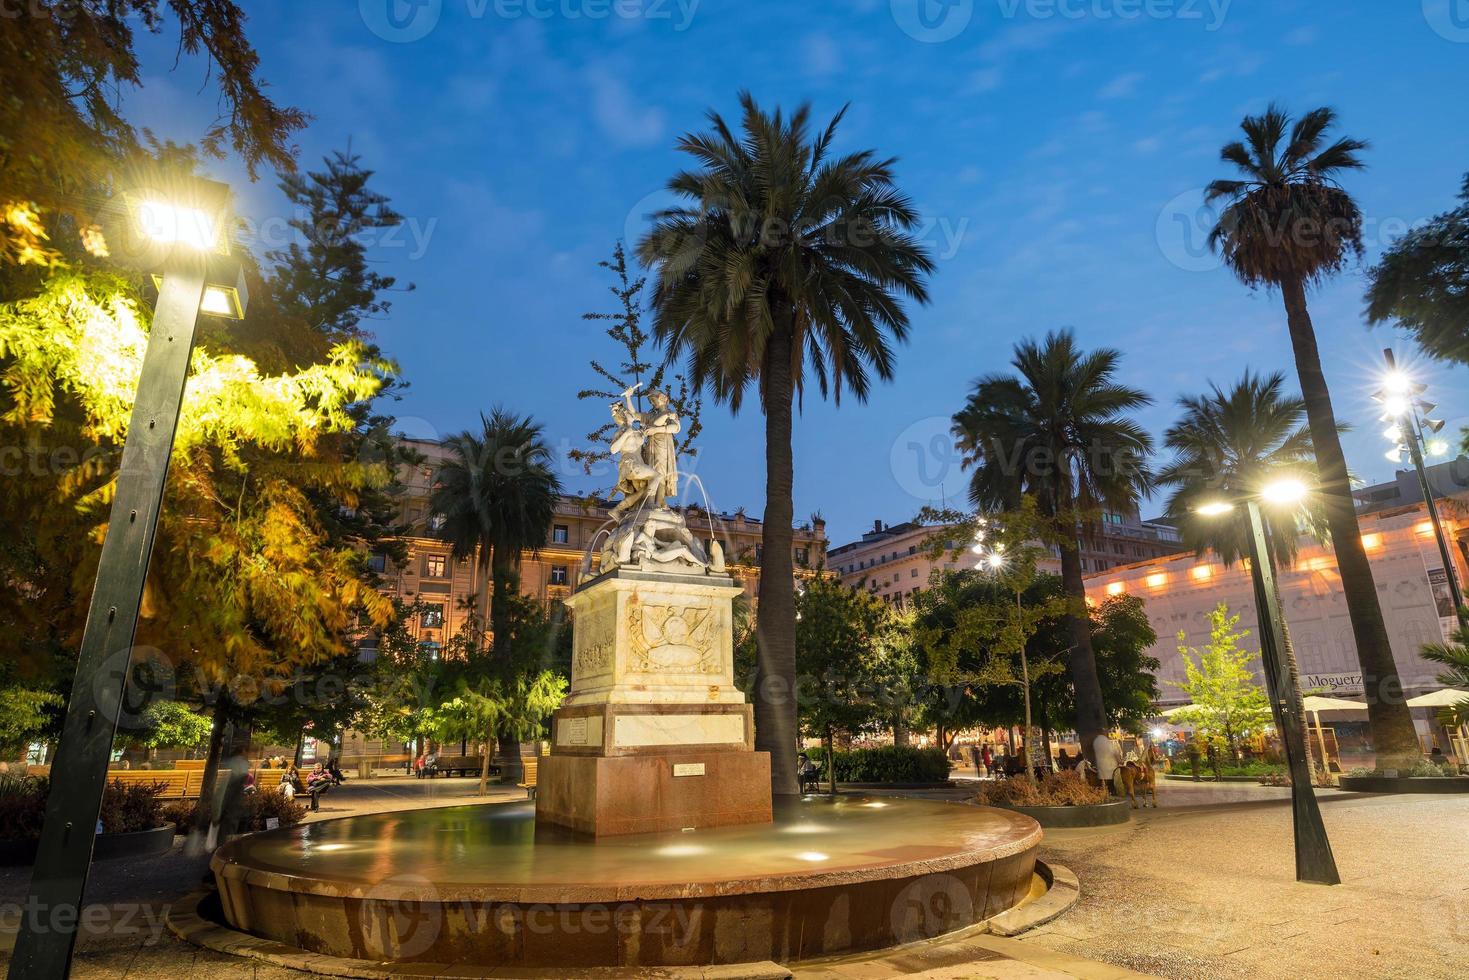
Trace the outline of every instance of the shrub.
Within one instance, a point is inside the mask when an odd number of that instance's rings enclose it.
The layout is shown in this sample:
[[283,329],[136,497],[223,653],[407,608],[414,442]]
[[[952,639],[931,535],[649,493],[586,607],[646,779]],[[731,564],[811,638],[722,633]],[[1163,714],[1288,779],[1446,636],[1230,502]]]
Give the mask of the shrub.
[[[164,824],[163,807],[157,796],[163,787],[158,784],[140,784],[126,785],[115,781],[105,784],[99,818],[105,833],[133,832],[155,828]],[[39,839],[41,833],[49,784],[48,779],[35,777],[2,777],[0,781],[0,839],[11,840]]]
[[1282,787],[1291,785],[1291,780],[1289,774],[1283,771],[1274,771],[1261,774],[1258,778],[1259,785]]
[[300,823],[307,811],[306,804],[287,798],[277,788],[259,790],[243,798],[240,832],[265,831],[267,818],[278,818],[280,827],[288,827]]
[[8,775],[0,778],[0,840],[15,840],[38,839],[42,828],[47,790],[47,782],[44,778]]
[[[949,776],[949,762],[943,750],[936,748],[923,749],[911,747],[883,746],[839,751],[835,753],[836,778],[840,782],[879,783],[925,783],[946,781]],[[822,780],[826,778],[825,753],[819,749],[811,758],[822,768]]]
[[181,835],[188,834],[193,825],[194,817],[198,800],[176,800],[165,804],[162,809],[161,817],[164,823],[172,822],[175,826],[175,833]]
[[1071,771],[1050,773],[1038,781],[1028,775],[985,783],[973,800],[983,805],[1004,806],[1084,806],[1108,802],[1110,795],[1105,787],[1090,785],[1079,772]]
[[119,781],[112,781],[105,785],[99,818],[105,833],[121,833],[147,830],[162,826],[162,804],[158,797],[166,787],[165,783],[140,783],[124,784]]

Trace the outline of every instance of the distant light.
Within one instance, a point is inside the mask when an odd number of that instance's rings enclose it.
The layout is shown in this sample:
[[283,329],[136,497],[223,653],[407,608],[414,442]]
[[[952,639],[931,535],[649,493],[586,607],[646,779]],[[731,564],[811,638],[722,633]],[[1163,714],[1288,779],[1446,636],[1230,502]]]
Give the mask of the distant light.
[[1402,370],[1392,370],[1387,373],[1384,379],[1384,390],[1393,395],[1405,395],[1409,393],[1411,386],[1411,381]]
[[999,568],[1003,566],[1005,561],[1003,555],[997,552],[988,556],[988,563],[991,568]]
[[1396,446],[1384,453],[1385,458],[1396,464],[1402,462],[1402,454],[1405,448],[1401,446]]
[[1150,733],[1153,739],[1157,740],[1163,738],[1164,732],[1162,728],[1154,727]]
[[1212,567],[1209,565],[1198,565],[1191,569],[1191,577],[1198,581],[1204,581],[1209,579],[1212,575]]
[[1415,525],[1414,529],[1417,534],[1424,536],[1428,536],[1434,534],[1433,524],[1429,521],[1424,521]]
[[1146,576],[1145,581],[1146,585],[1151,588],[1161,588],[1167,583],[1168,577],[1166,573],[1160,572],[1156,572]]
[[668,857],[678,857],[693,856],[707,853],[708,848],[700,845],[669,845],[657,849],[655,853]]
[[1261,489],[1261,496],[1266,502],[1277,505],[1290,505],[1299,503],[1308,493],[1308,489],[1305,483],[1298,479],[1292,478],[1285,478],[1272,482]]
[[1392,425],[1383,432],[1383,437],[1395,444],[1402,442],[1403,438],[1401,428],[1397,425]]
[[870,801],[860,805],[870,808],[884,808],[889,805],[885,802],[881,801]]
[[802,851],[794,856],[803,861],[818,862],[829,860],[829,856],[825,853],[816,851]]
[[1114,596],[1122,594],[1125,590],[1124,582],[1118,581],[1109,584],[1106,588],[1107,594]]
[[1218,516],[1229,512],[1233,510],[1235,505],[1231,502],[1227,501],[1212,501],[1200,505],[1195,508],[1195,512],[1203,516],[1210,517]]
[[1361,538],[1362,546],[1367,550],[1374,550],[1381,547],[1383,542],[1381,533],[1373,533],[1363,534]]
[[152,199],[139,202],[135,209],[136,222],[143,235],[160,244],[181,245],[201,252],[218,250],[220,241],[220,229],[215,217],[201,209],[177,206],[163,200]]
[[794,824],[781,828],[782,832],[797,834],[809,834],[826,832],[826,828],[818,824],[812,823],[804,823],[800,824]]
[[1427,449],[1429,454],[1435,456],[1443,456],[1448,454],[1450,450],[1449,444],[1446,440],[1440,439],[1432,439],[1427,444]]

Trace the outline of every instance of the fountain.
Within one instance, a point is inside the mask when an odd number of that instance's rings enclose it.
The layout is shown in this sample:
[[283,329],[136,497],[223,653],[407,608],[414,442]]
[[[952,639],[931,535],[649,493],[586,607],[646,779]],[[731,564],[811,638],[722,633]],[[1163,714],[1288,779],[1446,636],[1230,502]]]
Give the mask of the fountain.
[[356,960],[558,969],[622,966],[642,968],[798,960],[901,944],[959,929],[1009,909],[1029,895],[1041,832],[1033,820],[1019,814],[958,804],[866,796],[812,797],[772,803],[769,756],[753,750],[752,709],[733,682],[731,600],[741,589],[727,573],[717,542],[706,551],[667,502],[677,484],[677,416],[658,392],[648,413],[634,410],[630,390],[613,410],[621,501],[613,508],[596,575],[585,574],[570,602],[575,614],[571,692],[552,720],[551,755],[541,760],[535,803],[474,805],[350,817],[244,837],[217,850],[212,862],[223,919],[238,930],[317,954]]

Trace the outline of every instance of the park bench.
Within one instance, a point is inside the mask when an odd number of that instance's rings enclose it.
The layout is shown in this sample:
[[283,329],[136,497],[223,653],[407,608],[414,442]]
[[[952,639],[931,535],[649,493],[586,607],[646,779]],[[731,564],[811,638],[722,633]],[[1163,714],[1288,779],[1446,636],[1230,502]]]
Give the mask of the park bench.
[[522,760],[524,772],[523,781],[517,785],[527,791],[527,798],[532,800],[536,799],[537,792],[538,758],[526,758]]

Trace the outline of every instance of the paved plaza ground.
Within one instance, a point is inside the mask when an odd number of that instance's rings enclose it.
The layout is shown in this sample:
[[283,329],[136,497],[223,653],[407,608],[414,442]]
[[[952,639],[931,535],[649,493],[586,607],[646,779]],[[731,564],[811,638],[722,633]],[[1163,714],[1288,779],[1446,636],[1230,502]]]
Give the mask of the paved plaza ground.
[[[1469,799],[1323,793],[1324,814],[1344,883],[1330,888],[1293,882],[1289,812],[1282,791],[1246,785],[1170,784],[1161,787],[1163,809],[1137,812],[1135,822],[1121,829],[1048,831],[1042,857],[1070,867],[1081,880],[1081,901],[1061,918],[1013,940],[978,935],[958,947],[915,948],[837,969],[801,969],[798,976],[864,978],[903,975],[939,978],[1065,977],[1114,978],[1140,973],[1168,977],[1462,977],[1469,944]],[[213,977],[283,980],[306,974],[195,949],[168,936],[161,922],[167,908],[203,882],[205,859],[187,857],[178,845],[164,858],[99,863],[87,897],[108,909],[107,919],[88,930],[80,944],[75,974],[80,980]],[[351,782],[325,801],[315,820],[377,810],[453,805],[474,800],[475,779],[423,781],[400,778]],[[0,960],[7,959],[28,874],[25,869],[0,869]],[[522,790],[492,787],[496,799],[524,799]],[[965,788],[916,795],[962,797]]]

